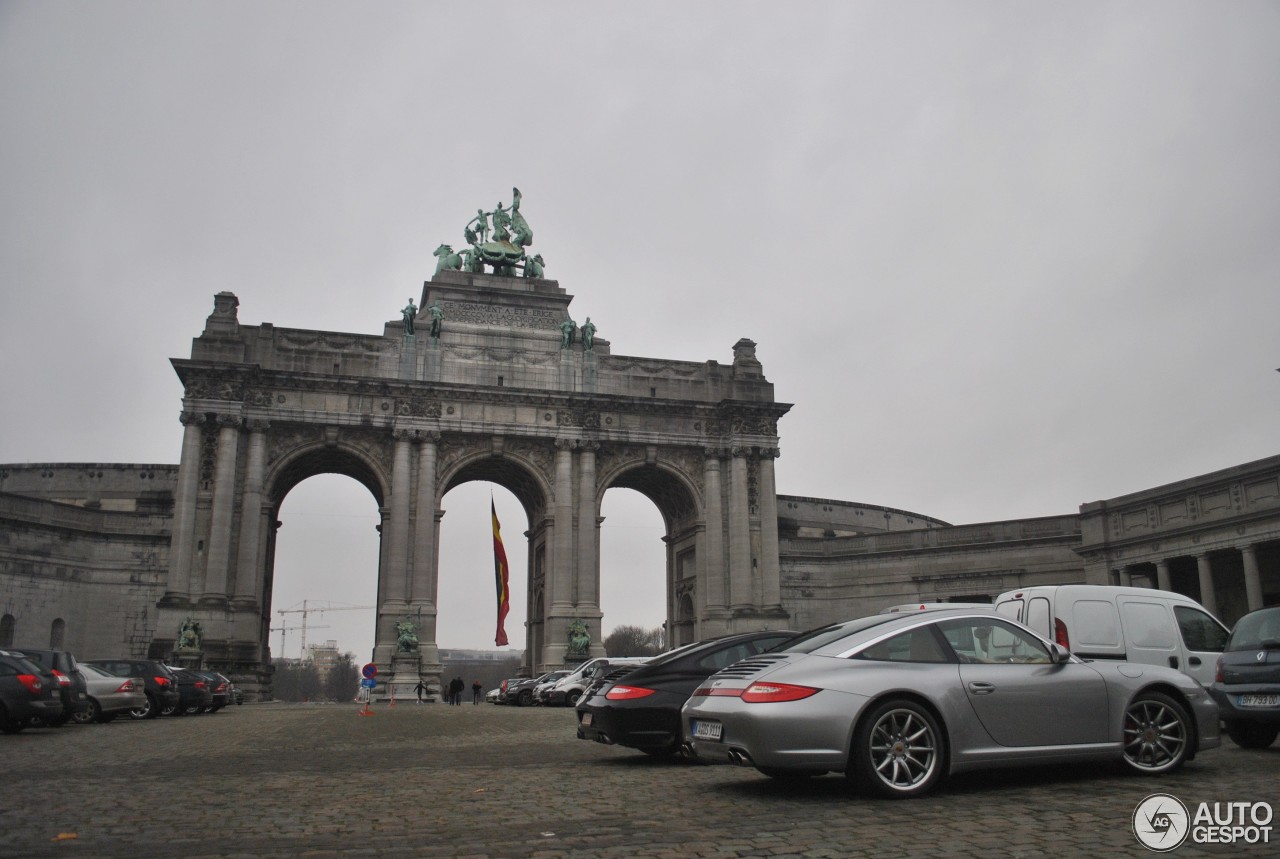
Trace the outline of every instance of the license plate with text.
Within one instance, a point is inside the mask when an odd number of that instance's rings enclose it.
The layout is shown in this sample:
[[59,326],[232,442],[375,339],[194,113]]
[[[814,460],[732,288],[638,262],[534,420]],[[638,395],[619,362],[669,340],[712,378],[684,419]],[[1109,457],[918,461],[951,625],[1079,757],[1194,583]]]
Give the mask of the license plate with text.
[[1265,695],[1259,694],[1246,694],[1239,696],[1238,703],[1239,707],[1275,707],[1280,706],[1280,695],[1272,694]]
[[718,722],[698,720],[692,723],[692,734],[696,739],[700,739],[717,741],[721,740],[722,734],[722,724]]

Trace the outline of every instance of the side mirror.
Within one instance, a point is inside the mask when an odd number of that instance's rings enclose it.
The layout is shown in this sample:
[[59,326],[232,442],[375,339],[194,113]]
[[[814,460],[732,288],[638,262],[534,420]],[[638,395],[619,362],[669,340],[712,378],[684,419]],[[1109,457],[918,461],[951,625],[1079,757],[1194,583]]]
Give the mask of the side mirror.
[[1071,657],[1070,651],[1065,647],[1057,643],[1050,643],[1050,659],[1053,664],[1061,664],[1069,662]]

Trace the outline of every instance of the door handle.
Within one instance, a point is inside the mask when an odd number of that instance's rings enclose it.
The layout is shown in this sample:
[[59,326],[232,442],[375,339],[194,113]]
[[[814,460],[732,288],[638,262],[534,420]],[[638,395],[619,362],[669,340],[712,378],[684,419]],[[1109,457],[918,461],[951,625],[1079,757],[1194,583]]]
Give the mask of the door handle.
[[975,681],[968,684],[969,691],[976,695],[982,695],[989,694],[995,691],[995,685],[989,682]]

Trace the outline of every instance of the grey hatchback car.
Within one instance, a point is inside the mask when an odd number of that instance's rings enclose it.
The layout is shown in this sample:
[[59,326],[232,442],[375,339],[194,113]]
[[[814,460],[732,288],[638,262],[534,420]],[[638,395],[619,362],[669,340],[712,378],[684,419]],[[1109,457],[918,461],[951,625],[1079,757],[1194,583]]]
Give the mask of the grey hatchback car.
[[1280,607],[1261,608],[1238,619],[1217,664],[1215,680],[1208,690],[1218,704],[1227,735],[1242,748],[1268,748],[1280,733]]

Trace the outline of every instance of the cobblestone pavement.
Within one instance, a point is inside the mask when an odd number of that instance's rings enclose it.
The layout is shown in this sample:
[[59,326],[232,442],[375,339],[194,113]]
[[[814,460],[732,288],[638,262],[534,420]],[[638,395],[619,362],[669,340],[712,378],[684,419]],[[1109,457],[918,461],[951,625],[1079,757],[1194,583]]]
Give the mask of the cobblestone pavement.
[[[0,738],[0,856],[9,857],[456,857],[739,857],[743,856],[890,857],[1149,856],[1130,830],[1132,810],[1151,792],[1170,792],[1192,808],[1200,802],[1265,801],[1280,809],[1280,743],[1266,751],[1244,751],[1227,741],[1170,777],[1149,779],[1121,775],[1108,766],[1009,771],[959,777],[928,798],[914,801],[877,801],[852,793],[840,776],[779,783],[748,769],[653,761],[640,754],[576,740],[572,710],[403,704],[375,706],[373,717],[360,717],[357,705],[250,704],[203,716],[33,730]],[[1174,856],[1278,855],[1276,846],[1198,846],[1187,843]]]

